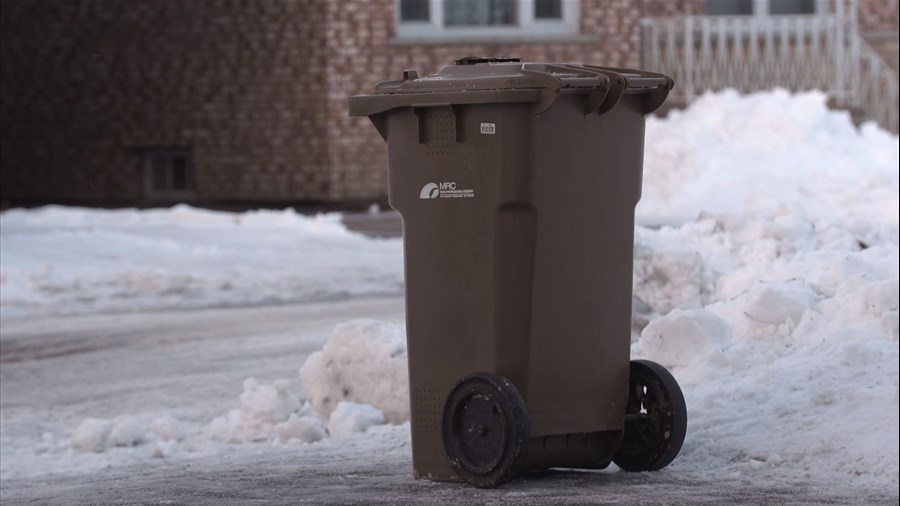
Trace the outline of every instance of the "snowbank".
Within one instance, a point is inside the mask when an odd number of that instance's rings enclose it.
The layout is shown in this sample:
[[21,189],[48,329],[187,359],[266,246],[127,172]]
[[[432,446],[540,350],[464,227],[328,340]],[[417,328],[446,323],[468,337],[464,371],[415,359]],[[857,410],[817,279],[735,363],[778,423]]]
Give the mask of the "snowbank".
[[405,333],[402,326],[371,320],[355,320],[337,326],[322,350],[311,354],[299,371],[299,379],[278,379],[266,384],[252,377],[244,379],[243,390],[238,399],[239,406],[201,426],[169,416],[150,418],[125,415],[112,419],[86,418],[66,437],[57,442],[60,449],[71,448],[80,452],[102,452],[118,447],[157,446],[152,456],[166,456],[181,451],[193,451],[212,442],[235,444],[266,442],[270,444],[314,443],[330,437],[342,439],[367,432],[369,428],[387,423],[401,424],[409,420],[409,403]]
[[684,111],[673,111],[664,119],[648,117],[646,134],[643,197],[637,208],[638,218],[644,221],[674,223],[695,219],[702,210],[717,214],[746,215],[796,214],[808,220],[829,219],[847,224],[861,220],[898,225],[898,142],[896,137],[872,124],[856,129],[845,112],[826,108],[827,96],[817,92],[791,94],[783,90],[741,96],[733,91],[705,94]]
[[[699,265],[699,288],[687,291],[677,282],[639,283],[636,292],[677,309],[657,312],[633,346],[632,355],[658,361],[671,369],[683,387],[689,410],[689,430],[683,453],[672,466],[703,475],[721,473],[756,476],[814,475],[839,480],[868,480],[894,484],[898,478],[898,363],[898,287],[900,248],[896,239],[886,237],[865,244],[839,224],[795,227],[796,219],[790,216],[767,221],[753,219],[720,221],[709,216],[677,228],[639,229],[636,274],[664,271],[674,265]],[[387,421],[398,423],[409,419],[405,336],[401,326],[362,319],[337,326],[321,351],[311,354],[299,372],[300,382],[279,379],[267,385],[248,378],[237,409],[211,422],[201,433],[215,440],[236,443],[266,441],[272,444],[350,437]],[[152,436],[127,428],[121,438],[114,438],[115,424],[87,419],[71,438],[75,448],[91,450],[152,440]]]
[[99,452],[116,447],[131,447],[154,443],[178,442],[183,441],[196,432],[194,427],[188,423],[180,421],[170,416],[162,416],[151,419],[126,415],[111,419],[86,418],[75,428],[69,439],[61,441],[62,447],[69,446],[81,452]]
[[[884,240],[863,248],[858,240],[833,241],[833,236],[853,236],[841,227],[786,234],[777,222],[746,221],[731,226],[708,219],[674,230],[662,230],[657,233],[681,235],[680,245],[714,243],[725,246],[696,252],[707,259],[708,290],[703,293],[705,309],[675,310],[653,319],[644,329],[631,355],[649,358],[670,367],[684,389],[689,411],[689,431],[683,454],[674,465],[699,470],[714,462],[731,472],[770,473],[800,472],[846,479],[898,480],[898,346],[898,246],[896,240]],[[871,406],[877,406],[882,415],[871,417]]]
[[2,260],[0,264],[0,303],[4,316],[132,311],[229,305],[247,305],[335,299],[361,295],[395,295],[402,292],[402,245],[400,239],[372,239],[347,231],[337,214],[305,216],[292,211],[255,211],[238,214],[198,209],[181,205],[168,209],[146,210],[100,210],[50,206],[31,210],[15,209],[0,213]]
[[[689,433],[683,454],[673,465],[700,470],[716,464],[731,473],[769,474],[795,472],[845,479],[874,479],[893,484],[898,478],[898,199],[898,139],[870,125],[855,130],[845,113],[827,110],[823,94],[811,93],[793,95],[780,91],[741,97],[732,92],[706,95],[685,111],[648,121],[644,195],[637,212],[643,219],[682,224],[657,230],[637,228],[634,295],[651,314],[631,353],[669,365],[684,388],[689,410]],[[877,406],[885,416],[871,417],[871,406]]]

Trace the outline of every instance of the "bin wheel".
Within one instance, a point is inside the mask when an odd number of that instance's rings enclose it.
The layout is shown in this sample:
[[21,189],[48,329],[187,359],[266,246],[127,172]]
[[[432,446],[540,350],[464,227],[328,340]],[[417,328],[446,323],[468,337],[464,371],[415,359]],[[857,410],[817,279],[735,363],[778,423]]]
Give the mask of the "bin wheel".
[[449,395],[444,407],[442,421],[442,436],[444,448],[450,464],[459,477],[471,485],[483,488],[495,487],[511,479],[524,461],[530,434],[530,427],[525,402],[515,385],[507,379],[497,374],[481,372],[469,375],[458,382]]
[[685,436],[687,424],[686,406],[682,392],[674,377],[662,366],[649,360],[634,360],[630,365],[629,392],[625,418],[625,428],[622,442],[612,460],[625,471],[653,471],[661,469],[671,463],[681,449]]

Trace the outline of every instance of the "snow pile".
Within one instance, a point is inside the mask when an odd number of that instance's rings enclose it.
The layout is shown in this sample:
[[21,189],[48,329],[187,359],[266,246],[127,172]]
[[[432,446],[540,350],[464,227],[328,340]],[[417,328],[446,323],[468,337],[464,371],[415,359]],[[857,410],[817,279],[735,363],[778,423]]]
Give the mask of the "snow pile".
[[643,197],[637,209],[639,220],[672,223],[694,219],[702,211],[724,214],[771,214],[795,213],[805,218],[852,222],[855,218],[898,224],[897,167],[898,139],[871,123],[855,129],[846,112],[828,110],[826,94],[815,92],[792,94],[783,90],[741,96],[733,91],[705,94],[684,111],[672,111],[666,119],[648,117],[646,134]]
[[112,447],[130,447],[153,443],[177,442],[185,440],[195,432],[193,427],[170,416],[163,416],[148,420],[144,418],[126,415],[111,419],[86,418],[77,426],[66,444],[79,451],[86,452],[101,452]]
[[240,214],[203,210],[181,205],[169,209],[147,210],[99,210],[50,206],[32,210],[13,209],[0,214],[2,261],[0,265],[0,306],[5,316],[144,310],[325,300],[362,295],[395,295],[402,292],[402,245],[400,239],[372,239],[347,231],[337,214],[308,217],[292,211],[253,211]]
[[[148,420],[125,415],[114,419],[87,418],[82,421],[63,445],[82,452],[100,452],[115,447],[139,446],[163,441],[184,442],[183,446],[192,448],[198,445],[197,437],[227,443],[268,442],[272,444],[298,443],[313,443],[330,437],[345,438],[366,432],[370,427],[388,423],[399,424],[409,420],[409,405],[405,335],[402,326],[371,320],[355,320],[337,326],[322,350],[311,354],[300,370],[300,380],[277,379],[268,384],[251,377],[245,379],[238,407],[214,419],[202,428],[169,416]],[[176,448],[170,445],[164,448],[169,453]]]
[[409,419],[409,394],[405,330],[402,326],[371,320],[356,320],[338,326],[321,351],[311,354],[299,372],[301,381],[313,407],[325,416],[329,416],[342,400],[369,404],[381,410],[389,423],[399,423]]
[[299,382],[281,379],[264,385],[253,378],[247,378],[244,383],[239,408],[213,420],[203,432],[209,437],[225,442],[240,443],[261,441],[286,442],[294,440],[310,444],[328,437],[345,438],[353,434],[365,433],[369,427],[386,423],[398,424],[409,420],[409,402],[405,332],[402,326],[371,320],[355,320],[338,325],[322,349],[310,355],[299,371]]
[[274,441],[285,442],[293,439],[308,443],[315,442],[329,436],[341,438],[366,431],[369,427],[386,423],[398,424],[409,420],[409,402],[405,332],[402,326],[371,320],[354,320],[337,326],[321,350],[310,355],[299,371],[299,381],[276,380],[269,384],[262,384],[252,377],[245,380],[239,408],[213,420],[205,430],[205,435],[221,441],[234,442]]
[[675,310],[663,317],[652,320],[643,330],[640,342],[643,351],[651,358],[668,366],[689,366],[700,356],[706,355],[720,350],[731,337],[732,331],[730,324],[705,308],[695,310]]
[[83,451],[99,451],[106,447],[110,433],[112,429],[112,422],[108,420],[92,418],[87,418],[82,421],[72,434],[72,446],[77,449]]
[[[698,470],[709,468],[711,462],[733,472],[831,474],[846,477],[867,476],[896,482],[900,475],[898,464],[898,329],[898,260],[900,253],[896,236],[871,229],[865,242],[841,226],[819,222],[814,226],[794,227],[797,217],[783,217],[768,221],[747,220],[718,222],[710,217],[676,229],[642,232],[641,236],[666,235],[680,254],[691,245],[711,246],[694,252],[704,260],[706,284],[699,298],[704,300],[703,309],[676,309],[651,321],[643,330],[631,354],[648,358],[670,367],[684,389],[689,411],[689,431],[683,454],[675,465]],[[673,285],[667,299],[686,306],[697,305],[697,297]],[[665,241],[651,241],[653,254],[642,259],[665,258]],[[858,223],[857,229],[863,231],[876,225]]]
[[338,438],[343,438],[353,434],[365,432],[369,427],[385,423],[384,413],[370,405],[341,401],[331,413],[328,424],[328,429],[330,436]]
[[295,439],[305,442],[315,442],[325,437],[324,424],[314,414],[306,403],[302,403],[297,393],[290,388],[290,382],[286,380],[277,380],[269,384],[262,384],[254,378],[247,378],[243,385],[243,392],[240,397],[240,408],[229,411],[227,415],[214,419],[205,431],[208,436],[227,442],[249,442],[270,440],[274,437],[283,442]]

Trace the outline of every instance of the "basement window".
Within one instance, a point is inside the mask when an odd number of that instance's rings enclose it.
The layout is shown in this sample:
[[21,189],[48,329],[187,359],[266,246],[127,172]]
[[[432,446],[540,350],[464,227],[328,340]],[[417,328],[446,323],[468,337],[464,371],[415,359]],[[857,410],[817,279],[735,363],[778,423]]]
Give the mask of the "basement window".
[[182,148],[173,149],[169,148],[160,149],[155,148],[142,150],[142,164],[144,175],[144,196],[149,200],[189,200],[194,197],[195,191],[194,169],[191,150]]

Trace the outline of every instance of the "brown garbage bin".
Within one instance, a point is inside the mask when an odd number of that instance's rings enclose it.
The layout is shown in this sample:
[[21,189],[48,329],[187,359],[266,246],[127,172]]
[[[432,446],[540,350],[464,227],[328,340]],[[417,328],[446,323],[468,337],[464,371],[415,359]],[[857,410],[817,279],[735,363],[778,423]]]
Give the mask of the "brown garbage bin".
[[630,360],[634,210],[641,193],[644,115],[660,107],[674,83],[669,77],[648,72],[577,64],[524,63],[514,58],[469,58],[425,78],[407,69],[402,80],[378,83],[374,94],[350,97],[350,115],[369,117],[388,144],[389,202],[403,217],[413,462],[416,476],[439,480],[464,480],[476,486],[498,486],[520,470],[551,467],[605,468],[612,460],[625,470],[654,470],[669,464],[681,448],[687,423],[684,401],[675,379],[657,363]]

